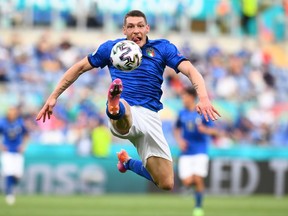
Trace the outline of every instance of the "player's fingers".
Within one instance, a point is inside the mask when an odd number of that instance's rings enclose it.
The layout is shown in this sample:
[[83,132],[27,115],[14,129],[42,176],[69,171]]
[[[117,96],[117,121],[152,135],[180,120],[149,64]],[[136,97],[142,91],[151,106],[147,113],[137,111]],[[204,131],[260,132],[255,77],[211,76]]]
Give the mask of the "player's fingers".
[[50,117],[53,113],[54,112],[50,110],[46,113],[48,113],[48,119],[50,119]]
[[41,119],[43,116],[43,123],[45,121],[44,118],[46,118],[45,114],[46,116],[47,107],[48,106],[44,105],[38,114],[36,118],[37,121]]
[[196,110],[199,115],[202,115],[202,112],[200,108],[198,107],[200,106],[196,106]]
[[204,117],[207,122],[209,121],[208,112],[205,110],[203,110],[202,113]]
[[210,118],[210,119],[214,121],[218,119],[217,117],[212,110],[208,110],[207,112]]
[[46,111],[44,111],[43,120],[43,124],[45,122],[46,118]]
[[214,113],[216,113],[220,118],[221,116],[221,115],[213,106],[212,109]]
[[41,119],[43,116],[44,118],[44,116],[46,112],[44,108],[43,107],[37,116],[36,119],[37,121]]
[[39,112],[36,118],[37,121],[40,120],[43,114],[42,112]]

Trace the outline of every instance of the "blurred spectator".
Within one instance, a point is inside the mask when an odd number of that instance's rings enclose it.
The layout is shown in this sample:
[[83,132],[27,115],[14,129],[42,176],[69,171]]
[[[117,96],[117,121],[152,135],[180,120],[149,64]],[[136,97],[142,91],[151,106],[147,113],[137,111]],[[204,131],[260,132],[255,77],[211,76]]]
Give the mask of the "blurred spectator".
[[[225,66],[224,57],[222,52],[218,46],[214,44],[212,44],[208,49],[205,55],[207,63],[204,70],[204,74],[203,75],[207,84],[210,89],[216,89],[219,80],[226,76],[227,70],[226,72]],[[212,94],[216,94],[213,91]]]
[[288,17],[288,0],[283,0],[282,3],[283,3],[283,7],[285,14],[286,17]]
[[[106,91],[110,78],[107,68],[99,69],[96,75],[95,70],[88,73],[64,94],[57,108],[57,117],[45,125],[36,126],[34,120],[35,112],[43,103],[43,98],[69,65],[70,58],[78,58],[85,55],[91,48],[87,46],[78,46],[72,43],[67,35],[62,37],[61,41],[52,40],[51,32],[45,31],[39,38],[36,44],[24,44],[21,34],[12,34],[8,43],[0,42],[0,115],[4,115],[4,110],[11,104],[20,103],[25,111],[25,122],[31,130],[31,141],[35,143],[48,144],[72,144],[77,145],[79,152],[84,155],[90,154],[94,147],[93,132],[102,113],[105,113]],[[228,53],[214,41],[204,54],[193,49],[189,41],[184,41],[182,47],[183,52],[187,57],[203,75],[207,84],[207,88],[215,103],[223,109],[223,118],[221,118],[221,126],[227,133],[222,137],[215,140],[215,146],[222,147],[228,147],[234,144],[272,144],[276,146],[286,145],[284,141],[287,137],[287,124],[278,116],[288,110],[276,111],[288,101],[288,71],[287,67],[276,65],[269,50],[264,52],[260,44],[257,49],[251,51],[246,47],[233,53]],[[173,121],[181,103],[178,93],[184,88],[189,80],[184,76],[179,76],[171,69],[167,67],[165,74],[163,102],[167,110],[167,126]],[[170,134],[169,127],[164,127],[165,132]],[[172,139],[167,141],[172,145],[176,142]]]
[[[21,30],[8,36],[8,41],[0,41],[0,115],[3,116],[6,109],[12,104],[20,103],[25,111],[25,123],[31,130],[31,141],[37,143],[49,143],[58,144],[67,143],[81,146],[83,154],[91,154],[93,142],[91,138],[95,125],[104,109],[106,101],[105,96],[110,77],[107,68],[93,70],[85,75],[67,92],[59,103],[57,111],[57,119],[52,119],[52,123],[47,128],[35,125],[34,118],[34,113],[43,103],[42,99],[63,73],[76,59],[84,56],[91,51],[91,47],[87,46],[78,47],[66,33],[62,36],[53,41],[54,32],[45,30],[39,37],[36,44],[27,44],[27,39],[20,35]],[[205,53],[194,50],[190,40],[184,39],[181,51],[195,66],[204,76],[209,92],[216,104],[224,110],[221,126],[227,131],[226,137],[216,140],[215,145],[222,147],[230,146],[232,142],[236,144],[271,144],[277,146],[287,146],[287,117],[288,83],[287,55],[282,56],[277,52],[273,53],[272,49],[265,49],[261,39],[254,50],[250,50],[248,46],[233,53],[226,52],[224,48],[213,41]],[[233,30],[238,31],[237,19],[240,19],[244,34],[253,35],[258,32],[257,19],[259,26],[259,36],[265,43],[275,41],[280,42],[287,38],[288,0],[272,1],[244,0],[238,1],[219,0],[203,1],[205,11],[198,16],[194,15],[188,1],[177,1],[173,3],[179,10],[178,14],[189,14],[189,16],[179,16],[174,20],[174,13],[167,10],[161,21],[178,34],[182,29],[179,25],[183,18],[187,18],[186,23],[199,19],[203,23],[209,27],[204,14],[209,15],[214,14],[223,33]],[[103,5],[90,1],[84,4],[83,16],[76,16],[74,6],[66,1],[59,5],[52,1],[46,1],[45,8],[39,8],[39,2],[35,1],[27,8],[28,1],[0,1],[0,26],[4,29],[25,26],[25,30],[34,24],[41,25],[59,26],[56,22],[60,19],[68,26],[83,27],[83,23],[90,27],[102,27],[110,30],[110,24],[117,21],[119,10],[114,11],[112,6],[109,16],[111,22],[103,22],[107,15]],[[178,93],[185,87],[188,80],[186,76],[176,76],[175,72],[168,67],[165,72],[163,103],[169,104],[168,109],[169,116],[167,125],[171,124],[180,104]],[[152,11],[148,18],[152,28],[158,20],[156,14]],[[152,10],[159,1],[145,1],[146,6]],[[130,7],[130,1],[125,1],[121,8]],[[32,10],[36,13],[31,17],[25,17]],[[280,66],[276,63],[280,58],[285,64]],[[83,130],[84,125],[89,125],[89,130]],[[169,133],[169,127],[163,129]],[[170,144],[176,141],[171,139]]]
[[13,60],[14,70],[16,74],[16,80],[20,82],[23,81],[23,82],[34,83],[41,82],[41,78],[40,77],[37,73],[36,66],[33,61],[33,59],[28,55],[30,55],[28,50],[26,50],[22,47],[15,47],[13,50]]
[[[255,35],[257,32],[257,22],[256,18],[258,14],[258,0],[241,0],[241,23],[242,29],[244,34],[253,35]],[[256,33],[255,31],[256,29]]]
[[60,62],[62,67],[65,71],[70,67],[74,64],[73,63],[79,60],[79,57],[77,49],[74,46],[68,37],[69,36],[64,36],[58,47],[57,57]]
[[98,125],[95,125],[93,129],[92,130],[92,155],[96,157],[106,157],[110,155],[110,149],[112,138],[112,136],[109,128],[105,125],[104,124],[103,120],[99,120]]
[[216,14],[217,16],[216,21],[219,27],[221,32],[224,33],[228,33],[230,30],[231,14],[231,5],[230,1],[226,0],[220,0],[216,8]]
[[275,125],[273,129],[273,133],[271,135],[271,144],[276,147],[288,147],[288,126],[287,119],[285,123],[285,121],[282,121]]
[[61,76],[61,71],[62,69],[59,61],[57,58],[55,47],[51,40],[51,36],[50,32],[47,31],[42,34],[39,39],[35,47],[35,55],[38,66],[39,71],[41,75],[46,82],[53,82],[53,81],[57,76]]
[[218,82],[216,87],[217,95],[225,98],[229,100],[235,100],[236,97],[238,101],[242,101],[250,98],[251,90],[251,88],[249,80],[248,80],[244,70],[243,59],[237,55],[230,55],[228,58],[227,74],[226,76],[222,76]]
[[9,60],[8,60],[10,56],[8,50],[2,43],[0,39],[0,82],[8,82],[9,80],[9,76],[8,72],[9,68]]

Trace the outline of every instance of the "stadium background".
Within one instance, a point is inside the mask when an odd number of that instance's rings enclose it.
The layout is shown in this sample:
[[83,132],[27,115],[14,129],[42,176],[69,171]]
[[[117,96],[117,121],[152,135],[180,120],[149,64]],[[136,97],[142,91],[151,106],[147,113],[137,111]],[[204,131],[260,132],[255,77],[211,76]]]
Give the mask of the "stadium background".
[[[0,7],[0,113],[2,117],[7,109],[16,104],[20,106],[31,135],[27,151],[25,176],[19,188],[19,194],[55,194],[60,195],[122,193],[141,193],[160,192],[155,187],[139,177],[129,173],[122,175],[118,173],[115,165],[117,161],[115,154],[121,148],[127,149],[131,155],[137,157],[134,149],[127,141],[107,137],[105,127],[107,120],[104,115],[106,89],[110,81],[107,69],[96,69],[83,75],[69,90],[62,95],[56,108],[55,115],[48,124],[34,122],[37,112],[63,72],[77,60],[94,51],[101,42],[121,36],[122,15],[130,9],[140,9],[144,11],[152,28],[151,38],[164,37],[172,41],[195,65],[205,78],[210,96],[223,116],[216,124],[223,132],[213,143],[210,149],[211,159],[209,176],[207,180],[207,194],[222,195],[235,195],[272,194],[276,196],[282,196],[288,193],[288,61],[288,17],[287,1],[271,1],[259,0],[255,9],[253,1],[191,0],[174,1],[150,0],[146,1],[118,0],[55,1],[43,0],[0,0]],[[178,92],[188,83],[184,77],[176,76],[168,67],[165,76],[163,102],[165,107],[161,114],[163,121],[163,128],[176,162],[178,149],[171,132],[177,112],[182,107]],[[250,18],[247,26],[242,23],[243,14]],[[178,180],[174,192],[180,193],[181,189]],[[247,7],[241,7],[240,1]]]

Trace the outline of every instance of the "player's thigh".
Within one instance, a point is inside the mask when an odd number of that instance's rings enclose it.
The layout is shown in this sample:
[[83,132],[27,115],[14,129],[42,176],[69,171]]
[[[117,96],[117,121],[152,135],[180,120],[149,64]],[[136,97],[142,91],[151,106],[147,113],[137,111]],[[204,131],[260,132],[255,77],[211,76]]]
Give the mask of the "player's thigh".
[[118,129],[120,128],[116,125],[116,121],[110,121],[109,124],[110,129],[113,135],[122,139],[129,139],[134,145],[134,140],[138,139],[146,132],[145,128],[142,123],[143,123],[143,119],[142,121],[141,116],[142,115],[140,107],[136,106],[134,106],[130,107],[128,103],[121,99],[121,100],[125,106],[126,111],[125,116],[126,120],[122,119],[123,122],[128,121],[125,123],[129,124],[128,127],[121,130]]
[[146,168],[149,172],[153,179],[155,183],[166,187],[173,187],[174,182],[174,178],[173,165],[172,161],[162,158],[154,156],[152,156],[147,159]]
[[200,185],[204,184],[204,177],[198,175],[194,175],[193,177],[195,184],[199,184]]

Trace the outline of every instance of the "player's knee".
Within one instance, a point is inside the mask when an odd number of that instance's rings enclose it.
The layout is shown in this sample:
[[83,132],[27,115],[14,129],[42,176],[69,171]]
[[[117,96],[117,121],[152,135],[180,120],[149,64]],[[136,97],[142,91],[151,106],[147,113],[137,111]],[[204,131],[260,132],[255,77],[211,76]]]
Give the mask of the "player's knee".
[[174,187],[174,181],[172,180],[165,180],[160,182],[159,181],[158,187],[161,189],[169,191],[173,189]]
[[203,178],[199,176],[195,176],[194,179],[195,184],[200,185],[202,185],[204,182]]
[[187,179],[182,180],[182,184],[186,187],[188,187],[192,185],[193,185],[193,179],[191,178]]
[[182,179],[182,184],[187,187],[192,186],[194,183],[194,178],[193,177],[195,176],[189,176],[188,178]]

